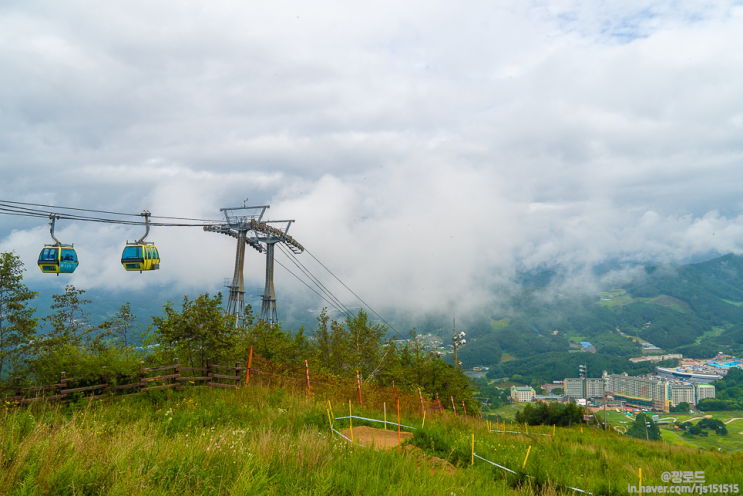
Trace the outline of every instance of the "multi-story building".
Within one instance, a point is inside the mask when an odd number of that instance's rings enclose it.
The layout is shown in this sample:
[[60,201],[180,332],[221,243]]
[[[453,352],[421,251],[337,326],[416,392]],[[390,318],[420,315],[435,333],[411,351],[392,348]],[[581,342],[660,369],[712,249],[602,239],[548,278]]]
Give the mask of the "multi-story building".
[[629,404],[637,406],[651,408],[667,412],[671,401],[671,389],[668,382],[661,380],[642,377],[636,377],[628,376],[626,372],[619,375],[613,374],[609,377],[609,384],[606,390],[611,392],[616,400],[622,400]]
[[665,355],[659,355],[640,357],[630,358],[629,361],[635,363],[650,361],[657,362],[673,359],[681,359],[683,354],[667,354]]
[[585,393],[584,390],[584,379],[578,378],[566,378],[563,382],[565,396],[576,399],[599,398],[603,398],[604,393],[603,388],[603,380],[600,378],[589,378],[585,380]]
[[530,387],[521,387],[511,386],[511,396],[514,401],[523,402],[529,402],[533,401],[536,394],[534,389]]
[[694,370],[694,368],[684,368],[680,367],[675,369],[669,368],[655,367],[655,375],[664,378],[688,381],[697,384],[707,384],[713,382],[722,378],[722,375],[714,373],[698,370]]
[[715,387],[711,385],[707,384],[695,384],[696,402],[697,403],[703,399],[708,398],[715,398]]
[[583,383],[582,379],[578,378],[566,378],[563,382],[564,395],[570,398],[583,398]]
[[690,405],[696,405],[696,392],[693,384],[687,384],[680,383],[678,384],[671,384],[671,405],[675,407],[684,401]]

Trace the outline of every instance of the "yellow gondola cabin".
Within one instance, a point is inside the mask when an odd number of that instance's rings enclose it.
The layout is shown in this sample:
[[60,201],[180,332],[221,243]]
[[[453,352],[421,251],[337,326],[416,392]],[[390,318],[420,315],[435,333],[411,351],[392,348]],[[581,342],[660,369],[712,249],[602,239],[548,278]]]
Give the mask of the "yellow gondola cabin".
[[43,273],[57,274],[64,273],[64,274],[73,273],[79,264],[77,254],[72,245],[63,244],[55,237],[54,232],[56,219],[60,217],[55,214],[51,214],[50,231],[51,236],[55,243],[45,245],[41,251],[37,262],[40,269]]
[[126,271],[139,271],[140,273],[144,271],[158,270],[160,262],[159,252],[153,243],[144,241],[148,235],[150,227],[149,220],[150,212],[146,211],[140,214],[145,217],[145,221],[146,231],[143,237],[137,241],[132,243],[127,243],[122,253],[121,262]]

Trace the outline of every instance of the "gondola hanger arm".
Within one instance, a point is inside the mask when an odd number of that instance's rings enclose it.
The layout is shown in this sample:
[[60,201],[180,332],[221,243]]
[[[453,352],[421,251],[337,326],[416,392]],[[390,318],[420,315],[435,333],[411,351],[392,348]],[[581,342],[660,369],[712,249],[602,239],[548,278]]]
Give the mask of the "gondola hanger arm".
[[149,218],[151,214],[149,211],[145,210],[140,215],[144,217],[145,217],[145,221],[146,231],[144,235],[137,241],[137,244],[143,244],[144,241],[147,237],[149,233],[150,227],[150,222]]
[[51,221],[49,224],[50,226],[50,234],[55,243],[56,246],[60,246],[62,243],[55,237],[54,233],[55,227],[55,223],[59,216],[55,214],[50,214],[49,217]]

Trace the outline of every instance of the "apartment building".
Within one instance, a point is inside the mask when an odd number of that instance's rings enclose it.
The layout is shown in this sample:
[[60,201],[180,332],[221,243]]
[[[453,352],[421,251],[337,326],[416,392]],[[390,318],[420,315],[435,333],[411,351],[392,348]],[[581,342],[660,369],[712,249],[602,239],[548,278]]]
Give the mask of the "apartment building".
[[524,402],[529,402],[533,401],[536,394],[535,390],[530,387],[521,387],[511,386],[511,397],[513,401]]

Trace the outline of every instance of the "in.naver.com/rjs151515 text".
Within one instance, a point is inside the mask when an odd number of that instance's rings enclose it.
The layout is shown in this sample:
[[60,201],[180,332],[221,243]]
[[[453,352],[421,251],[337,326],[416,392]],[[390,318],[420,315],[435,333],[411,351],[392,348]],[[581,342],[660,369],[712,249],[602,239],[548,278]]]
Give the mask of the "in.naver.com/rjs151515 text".
[[628,493],[636,493],[651,494],[655,493],[666,494],[735,494],[739,493],[739,484],[706,484],[705,477],[703,471],[673,471],[661,473],[661,478],[663,482],[671,482],[671,485],[647,485],[643,484],[638,486],[628,485]]

